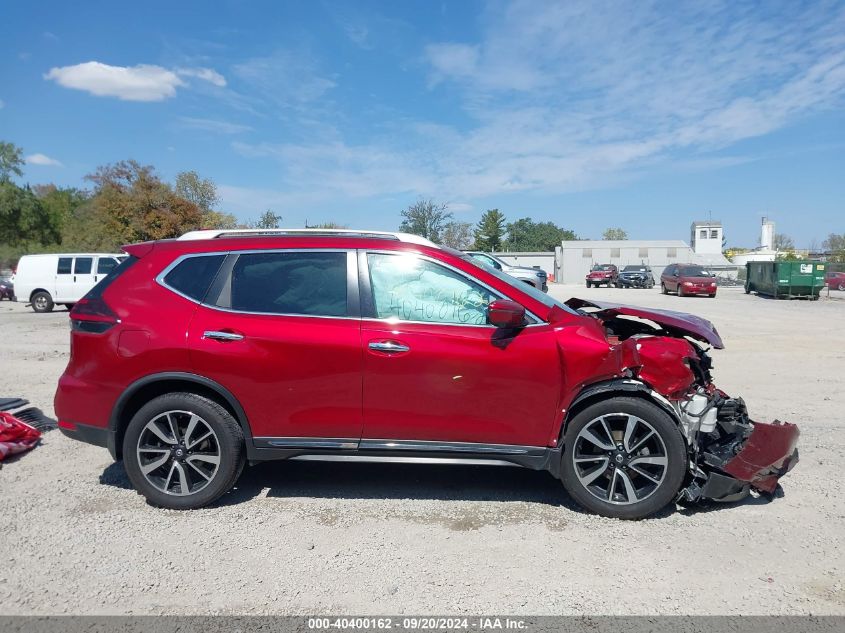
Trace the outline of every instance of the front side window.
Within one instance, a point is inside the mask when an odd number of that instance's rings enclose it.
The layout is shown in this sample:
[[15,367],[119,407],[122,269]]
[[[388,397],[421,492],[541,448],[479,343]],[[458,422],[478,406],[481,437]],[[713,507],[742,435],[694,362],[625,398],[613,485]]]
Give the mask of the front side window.
[[343,317],[348,315],[347,302],[347,256],[345,252],[289,252],[250,253],[240,255],[232,270],[231,289],[231,308],[239,311],[278,314]]
[[164,283],[173,289],[196,301],[202,301],[225,257],[224,255],[209,255],[207,256],[195,256],[187,257],[176,265],[164,278]]
[[57,270],[57,274],[71,274],[73,258],[67,257],[60,257],[58,260]]
[[500,263],[491,257],[483,254],[473,254],[472,257],[480,261],[485,264],[499,270],[503,269]]
[[85,274],[90,274],[92,270],[93,262],[93,258],[89,257],[77,257],[75,260],[74,270],[74,274],[80,275]]
[[413,255],[401,254],[372,254],[367,255],[376,318],[449,324],[482,325],[487,324],[487,307],[497,296],[460,274],[448,268]]

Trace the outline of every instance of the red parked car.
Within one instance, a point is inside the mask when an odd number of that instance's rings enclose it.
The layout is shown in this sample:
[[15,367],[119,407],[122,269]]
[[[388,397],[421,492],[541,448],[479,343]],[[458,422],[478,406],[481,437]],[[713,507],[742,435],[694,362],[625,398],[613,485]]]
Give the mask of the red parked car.
[[825,276],[825,285],[832,289],[835,289],[845,291],[845,272],[840,272],[828,271]]
[[463,253],[409,235],[347,231],[199,231],[179,239],[128,245],[129,257],[71,310],[71,358],[58,386],[54,406],[63,434],[108,448],[114,459],[122,459],[132,484],[153,505],[181,510],[210,505],[233,486],[246,463],[306,456],[441,460],[468,459],[514,464],[552,473],[584,508],[607,516],[634,519],[650,515],[677,499],[735,499],[753,488],[771,492],[797,459],[795,425],[751,422],[742,399],[730,397],[713,385],[707,348],[723,346],[713,325],[695,316],[574,300],[566,304]]
[[700,266],[691,264],[673,264],[666,267],[661,275],[661,289],[662,293],[676,292],[678,296],[697,295],[705,295],[712,298],[716,296],[717,290],[717,283],[715,277]]
[[610,264],[595,264],[586,277],[586,287],[590,288],[592,286],[598,287],[605,283],[608,287],[615,286],[618,278],[618,269],[616,265]]

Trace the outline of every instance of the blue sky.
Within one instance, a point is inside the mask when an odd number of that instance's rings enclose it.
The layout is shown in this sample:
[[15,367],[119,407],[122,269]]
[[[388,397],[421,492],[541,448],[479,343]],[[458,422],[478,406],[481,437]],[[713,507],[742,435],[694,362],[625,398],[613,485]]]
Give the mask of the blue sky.
[[701,2],[679,3],[517,0],[513,2],[357,2],[49,2],[5,3],[0,22],[0,138],[22,146],[28,158],[25,181],[78,186],[98,165],[129,158],[153,165],[169,180],[181,170],[195,170],[218,183],[223,209],[249,219],[270,208],[283,216],[285,226],[330,220],[361,228],[396,229],[400,210],[421,196],[449,203],[457,219],[475,222],[485,208],[498,207],[511,219],[528,216],[551,221],[596,239],[607,226],[623,226],[632,238],[688,239],[690,221],[709,217],[724,221],[729,244],[755,245],[761,215],[769,215],[801,247],[845,228],[845,2]]

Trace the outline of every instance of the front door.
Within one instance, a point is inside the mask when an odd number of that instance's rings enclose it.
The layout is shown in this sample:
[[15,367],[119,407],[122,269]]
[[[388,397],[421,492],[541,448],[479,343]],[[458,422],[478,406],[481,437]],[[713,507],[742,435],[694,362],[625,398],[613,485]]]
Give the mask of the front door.
[[198,374],[211,378],[232,392],[246,412],[257,448],[354,448],[360,438],[362,423],[360,325],[354,251],[288,251],[241,253],[231,267],[230,282],[224,284],[214,306],[201,305],[191,322],[188,337],[192,364]]
[[367,253],[366,257],[362,330],[364,354],[364,428],[360,448],[410,448],[480,451],[499,450],[494,445],[547,446],[553,424],[561,381],[559,356],[551,327],[535,318],[534,323],[515,332],[501,330],[487,324],[487,304],[500,296],[459,271],[427,258],[411,254]]

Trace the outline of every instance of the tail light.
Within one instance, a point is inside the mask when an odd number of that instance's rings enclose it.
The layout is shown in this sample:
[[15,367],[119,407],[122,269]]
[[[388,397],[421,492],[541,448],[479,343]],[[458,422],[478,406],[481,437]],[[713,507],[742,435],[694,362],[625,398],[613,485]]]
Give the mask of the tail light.
[[92,333],[103,333],[120,322],[117,316],[101,297],[82,298],[70,311],[71,326],[73,331]]

